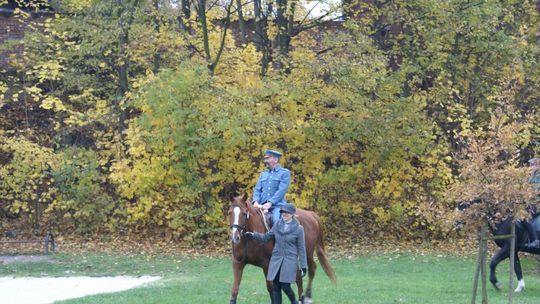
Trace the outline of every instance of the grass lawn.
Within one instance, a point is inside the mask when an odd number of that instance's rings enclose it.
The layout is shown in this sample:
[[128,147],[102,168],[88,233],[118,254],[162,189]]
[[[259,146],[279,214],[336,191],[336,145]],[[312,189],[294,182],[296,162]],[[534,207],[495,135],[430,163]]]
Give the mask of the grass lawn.
[[[314,283],[314,303],[364,303],[368,304],[411,303],[425,304],[456,303],[470,303],[476,256],[464,257],[436,254],[394,253],[377,255],[373,254],[361,256],[355,259],[337,258],[330,260],[337,273],[338,283],[334,288],[320,267]],[[0,276],[64,276],[161,275],[163,279],[145,287],[117,293],[96,295],[56,303],[109,303],[113,304],[130,303],[202,303],[228,303],[232,279],[231,261],[227,258],[197,258],[182,256],[158,256],[146,257],[142,255],[108,254],[57,254],[48,262],[6,264],[0,267]],[[249,265],[244,272],[238,303],[269,303],[262,271],[258,268]],[[537,262],[531,258],[521,258],[525,274],[526,292],[514,295],[514,303],[527,304],[540,304],[540,277],[537,270]],[[499,292],[488,286],[489,303],[507,303],[508,263],[502,263],[498,270],[499,280],[506,286]],[[479,297],[477,303],[482,303]]]

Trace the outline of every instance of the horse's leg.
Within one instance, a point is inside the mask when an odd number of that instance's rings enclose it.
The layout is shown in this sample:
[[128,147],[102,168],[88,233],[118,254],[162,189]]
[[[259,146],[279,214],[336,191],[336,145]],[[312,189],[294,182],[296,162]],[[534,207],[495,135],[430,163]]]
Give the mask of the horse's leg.
[[523,278],[522,269],[517,251],[516,251],[515,255],[514,266],[514,270],[518,280],[518,284],[515,290],[513,291],[517,292],[520,292],[524,290],[525,288],[525,283]]
[[498,290],[500,290],[501,286],[501,285],[498,281],[496,275],[496,268],[499,263],[503,260],[507,258],[509,258],[509,247],[508,243],[504,243],[506,244],[495,254],[491,260],[490,265],[490,281],[494,287]]
[[232,285],[230,304],[236,304],[237,302],[237,298],[239,290],[239,286],[241,281],[242,276],[245,265],[244,263],[240,263],[235,261],[233,256],[233,261],[232,263],[234,279],[233,280],[233,287]]
[[[271,300],[271,304],[274,304],[273,291],[273,283],[270,281],[266,281],[267,290],[269,294]],[[265,277],[266,279],[266,276]]]
[[267,279],[268,269],[268,264],[262,267],[263,268],[264,278],[265,276],[267,290],[269,294],[271,300],[271,304],[274,304],[273,293],[272,294],[273,289],[273,285],[272,281],[268,281]]
[[317,266],[313,257],[313,255],[311,255],[308,259],[308,279],[307,288],[305,294],[303,295],[302,304],[311,304],[312,302],[312,287],[313,281],[315,274],[316,268]]
[[298,296],[299,302],[303,304],[304,303],[303,296],[303,280],[301,276],[300,271],[297,271],[296,281],[298,293]]

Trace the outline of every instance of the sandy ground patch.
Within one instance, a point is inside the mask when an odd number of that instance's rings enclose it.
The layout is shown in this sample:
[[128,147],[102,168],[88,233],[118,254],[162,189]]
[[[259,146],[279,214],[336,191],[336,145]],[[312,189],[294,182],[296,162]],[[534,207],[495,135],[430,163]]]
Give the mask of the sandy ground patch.
[[157,281],[161,277],[153,276],[130,277],[128,276],[119,276],[115,277],[70,277],[48,278],[24,278],[0,277],[0,303],[5,304],[46,304],[61,300],[81,297],[94,294],[103,293],[116,292],[138,287],[146,283]]
[[38,255],[15,255],[11,256],[7,255],[8,256],[0,256],[0,264],[21,263],[31,263],[35,262],[52,261],[52,259],[50,256]]

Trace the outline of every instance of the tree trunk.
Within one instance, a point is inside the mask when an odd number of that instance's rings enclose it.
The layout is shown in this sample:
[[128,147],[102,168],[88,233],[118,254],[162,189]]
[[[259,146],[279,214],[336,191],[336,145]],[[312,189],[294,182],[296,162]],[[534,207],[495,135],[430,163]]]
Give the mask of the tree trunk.
[[207,21],[206,14],[206,0],[198,0],[197,13],[203,36],[204,53],[208,64],[210,64],[211,58],[209,42],[208,31]]
[[[254,0],[255,28],[256,39],[255,40],[258,50],[262,52],[261,65],[261,76],[263,77],[267,74],[270,63],[272,59],[271,54],[271,45],[270,41],[268,37],[268,18],[267,14],[264,14],[261,0]],[[267,12],[271,13],[273,8],[272,5],[272,1],[268,1],[267,6]]]
[[182,0],[181,3],[181,7],[182,13],[178,18],[180,29],[184,31],[189,32],[191,31],[190,25],[191,11],[191,5],[190,0]]
[[120,103],[128,91],[129,89],[128,71],[129,67],[129,56],[127,51],[127,47],[129,42],[129,28],[131,23],[129,19],[124,24],[122,16],[125,10],[125,7],[122,7],[119,16],[119,25],[121,29],[121,33],[119,39],[119,63],[117,67],[118,79],[119,82],[117,92],[115,99],[115,109],[117,113],[118,117],[118,123],[120,135],[122,139],[122,143],[124,138],[123,134],[126,127],[126,122],[125,124],[126,115],[125,110],[121,109]]
[[241,34],[241,40],[243,44],[247,44],[248,40],[248,35],[246,26],[243,14],[242,4],[241,0],[236,0],[237,11],[239,26]]
[[[160,29],[159,10],[159,0],[153,0],[153,5],[155,10],[154,14],[153,19],[155,33],[158,37],[160,34]],[[161,58],[159,49],[157,49],[154,54],[153,63],[153,69],[154,75],[158,73],[160,69]]]
[[510,240],[510,256],[509,279],[508,304],[512,304],[513,300],[513,281],[514,271],[515,249],[515,244],[516,240],[515,233],[515,221],[512,213],[512,217],[511,232],[512,237]]

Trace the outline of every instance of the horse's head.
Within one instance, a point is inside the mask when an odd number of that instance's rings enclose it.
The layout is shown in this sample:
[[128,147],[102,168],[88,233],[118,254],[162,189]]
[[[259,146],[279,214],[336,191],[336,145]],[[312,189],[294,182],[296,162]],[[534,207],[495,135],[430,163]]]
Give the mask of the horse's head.
[[247,199],[247,195],[245,194],[242,196],[232,197],[230,207],[228,212],[229,216],[229,222],[231,229],[231,239],[235,244],[239,243],[242,234],[248,227],[250,217],[253,213],[252,208],[250,204]]

